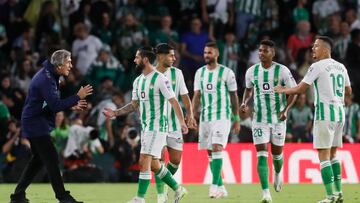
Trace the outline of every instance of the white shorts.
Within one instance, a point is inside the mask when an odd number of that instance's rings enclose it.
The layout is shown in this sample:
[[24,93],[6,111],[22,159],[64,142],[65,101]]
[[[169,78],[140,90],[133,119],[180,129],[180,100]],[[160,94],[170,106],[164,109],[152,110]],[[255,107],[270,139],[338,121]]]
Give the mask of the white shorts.
[[173,132],[169,132],[166,139],[166,146],[172,149],[178,150],[179,151],[183,151],[183,137],[181,132],[179,131],[175,131]]
[[152,131],[154,132],[143,132],[141,136],[141,149],[140,153],[142,154],[146,154],[151,155],[155,158],[161,158],[161,154],[162,150],[166,143],[167,133],[163,132],[158,132]]
[[271,124],[266,123],[252,122],[252,130],[253,142],[255,145],[260,144],[265,144],[270,142],[275,145],[278,146],[283,146],[285,141],[286,129],[286,122],[277,123]]
[[231,127],[231,121],[229,120],[215,120],[217,121],[201,122],[200,121],[199,132],[199,149],[205,149],[212,150],[212,145],[214,144],[218,144],[222,145],[225,150],[226,147]]
[[313,145],[315,149],[328,149],[332,147],[342,147],[342,133],[344,125],[345,124],[341,122],[323,121],[314,121],[313,134]]

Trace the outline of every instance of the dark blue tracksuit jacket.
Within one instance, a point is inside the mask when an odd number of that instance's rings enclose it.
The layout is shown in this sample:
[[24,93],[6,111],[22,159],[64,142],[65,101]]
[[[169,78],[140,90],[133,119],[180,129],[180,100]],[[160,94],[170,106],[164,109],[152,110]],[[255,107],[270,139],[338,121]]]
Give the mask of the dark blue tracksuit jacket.
[[65,99],[60,100],[59,81],[59,75],[55,71],[55,67],[47,60],[43,63],[43,67],[38,71],[32,79],[30,85],[27,97],[24,105],[21,119],[22,125],[22,136],[29,138],[44,136],[49,136],[50,132],[54,127],[55,121],[55,116],[57,112],[62,111],[75,105],[76,105],[80,98],[76,95],[71,96]]

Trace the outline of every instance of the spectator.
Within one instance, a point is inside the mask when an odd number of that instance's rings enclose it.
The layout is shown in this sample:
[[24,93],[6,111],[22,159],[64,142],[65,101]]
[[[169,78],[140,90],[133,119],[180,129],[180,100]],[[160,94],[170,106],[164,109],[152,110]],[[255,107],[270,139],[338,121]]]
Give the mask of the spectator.
[[102,43],[110,46],[113,40],[113,28],[111,22],[111,18],[109,14],[110,13],[103,12],[101,18],[101,22],[100,26],[95,27],[95,29],[93,29],[93,33],[102,41]]
[[12,48],[19,48],[23,51],[34,51],[35,49],[33,37],[34,37],[34,31],[32,27],[27,23],[23,23],[22,27],[22,32],[20,36],[15,39],[12,46],[14,47]]
[[91,64],[95,59],[98,55],[99,50],[102,48],[102,44],[99,38],[89,34],[89,28],[83,23],[79,23],[74,26],[74,31],[77,37],[77,39],[73,42],[72,47],[72,53],[75,60],[74,59],[76,65],[75,66],[79,72],[81,76],[84,76],[87,72],[90,67]]
[[36,26],[36,40],[35,45],[38,51],[38,48],[44,46],[43,44],[46,38],[54,33],[60,33],[61,29],[60,23],[57,18],[55,14],[55,5],[53,1],[49,0],[42,3],[40,12],[38,20]]
[[[7,140],[6,137],[8,125],[8,123],[10,119],[10,113],[8,108],[0,99],[0,129],[3,129],[0,132],[0,147],[1,149],[3,145],[6,141]],[[0,93],[0,98],[2,98],[1,91]]]
[[341,22],[340,27],[340,35],[339,37],[334,44],[334,52],[335,58],[336,58],[340,61],[344,62],[345,59],[348,46],[351,40],[349,24],[348,23],[344,21],[345,22]]
[[117,59],[112,55],[110,47],[107,45],[105,45],[100,49],[98,57],[95,59],[90,67],[86,77],[87,81],[95,88],[93,89],[98,89],[102,80],[106,77],[113,81],[113,82],[117,83],[123,73],[124,69]]
[[205,46],[209,39],[209,36],[207,32],[202,31],[202,24],[200,18],[195,18],[191,20],[191,31],[187,32],[181,36],[181,57],[182,55],[181,67],[183,67],[184,78],[190,90],[192,86],[193,78],[197,69],[203,65],[204,65],[203,56],[203,50]]
[[15,81],[19,87],[19,88],[25,92],[27,92],[28,91],[32,76],[34,75],[34,68],[32,67],[32,63],[31,61],[26,59],[27,60],[22,61],[22,62],[20,65],[18,74],[16,74]]
[[360,130],[358,124],[360,120],[360,116],[359,112],[360,112],[359,104],[355,102],[353,102],[353,96],[350,96],[346,95],[345,98],[345,122],[343,130],[343,140],[348,143],[353,143],[357,141],[357,137],[359,134]]
[[140,151],[140,137],[138,133],[135,128],[128,126],[130,125],[126,125],[120,129],[120,133],[118,133],[118,138],[112,151],[114,155],[116,160],[114,164],[117,170],[114,171],[113,178],[115,181],[126,182],[138,182],[139,167],[138,163]]
[[176,31],[171,28],[172,24],[172,18],[170,15],[166,15],[162,17],[161,22],[161,28],[155,32],[150,32],[150,37],[151,45],[155,46],[156,45],[160,43],[167,43],[172,46],[176,48],[176,49],[179,48],[179,35]]
[[68,120],[65,116],[64,112],[62,111],[61,111],[57,113],[55,119],[55,126],[54,128],[50,134],[52,138],[56,149],[61,158],[62,158],[64,149],[65,149],[67,140],[68,139],[69,129],[69,125]]
[[327,17],[333,14],[335,14],[339,12],[340,11],[340,7],[337,1],[338,0],[316,0],[313,4],[312,8],[313,20],[316,28],[319,34],[322,34],[326,33],[327,29]]
[[310,134],[311,134],[313,118],[313,114],[311,109],[306,103],[306,94],[303,93],[298,96],[295,106],[291,108],[288,114],[288,123],[290,134],[288,131],[287,135],[287,139],[292,141],[293,142],[310,142],[311,140]]
[[261,0],[234,0],[235,2],[235,6],[231,8],[235,9],[236,17],[236,29],[237,39],[242,40],[246,35],[249,24],[253,23],[261,14],[261,10],[262,2]]
[[305,7],[307,3],[307,0],[297,0],[297,5],[293,11],[293,19],[295,23],[296,24],[301,21],[309,21],[309,13],[307,9]]
[[115,51],[115,55],[119,58],[122,64],[127,68],[129,67],[134,55],[136,51],[140,46],[148,44],[148,30],[140,23],[138,21],[133,14],[129,13],[124,17],[123,22],[118,28],[115,32],[115,39],[116,39],[114,47]]
[[307,48],[310,47],[313,42],[313,38],[314,36],[310,31],[310,23],[307,21],[301,21],[297,23],[296,28],[297,28],[295,33],[291,35],[288,39],[287,46],[287,55],[292,65],[293,63],[294,65],[295,60],[297,57],[299,49],[303,48]]
[[165,1],[163,0],[147,0],[149,1],[144,1],[146,2],[144,6],[145,6],[146,22],[145,24],[147,28],[151,31],[154,31],[160,28],[160,25],[162,17],[170,14],[168,7],[165,5]]
[[124,100],[123,95],[119,92],[113,92],[112,95],[113,95],[111,99],[106,99],[102,101],[97,105],[94,107],[90,113],[90,117],[95,115],[96,121],[95,126],[100,130],[100,134],[99,138],[106,150],[111,149],[114,145],[114,138],[112,124],[112,120],[105,117],[102,112],[104,108],[109,108],[114,110],[123,106],[124,104]]
[[90,19],[90,13],[92,5],[91,4],[91,0],[81,0],[80,5],[78,10],[70,15],[69,22],[69,30],[72,31],[74,30],[76,24],[81,23],[85,24],[89,30],[91,30],[93,24]]
[[345,16],[347,23],[349,23],[351,31],[355,29],[360,29],[360,21],[357,16],[357,14],[354,8],[351,8],[346,11]]
[[296,62],[297,70],[297,74],[302,78],[304,77],[308,70],[308,69],[313,62],[311,52],[311,48],[301,48],[299,50]]
[[[234,10],[230,9],[233,5],[233,0],[202,0],[200,1],[201,5],[201,10],[202,22],[209,25],[209,29],[213,29],[214,37],[219,38],[223,37],[225,33],[224,32],[226,27],[232,27],[234,23]],[[211,31],[208,32],[211,33]]]
[[[360,71],[358,67],[360,63],[360,29],[355,29],[351,31],[351,40],[348,46],[345,59],[346,63],[346,65],[352,86],[356,87],[360,87]],[[354,87],[353,92],[355,96],[354,100],[356,101],[360,101],[360,88],[355,88]]]
[[8,132],[6,136],[6,142],[2,147],[2,151],[6,156],[6,164],[3,173],[4,178],[5,182],[16,182],[20,176],[23,169],[28,161],[29,157],[31,156],[30,149],[30,145],[29,141],[25,138],[21,138],[20,131],[20,124],[15,120],[13,119],[8,122]]
[[65,167],[69,169],[75,169],[79,167],[85,166],[89,164],[91,159],[92,153],[93,152],[103,153],[104,151],[103,147],[99,139],[98,140],[99,135],[99,131],[91,127],[84,127],[81,119],[76,118],[73,123],[70,127],[69,132],[67,143],[64,152],[64,159],[65,157],[64,163]]
[[118,2],[116,16],[117,21],[123,21],[123,19],[126,15],[131,13],[138,21],[143,23],[145,18],[145,15],[143,9],[136,4],[138,4],[138,0],[129,0],[125,1],[115,1]]

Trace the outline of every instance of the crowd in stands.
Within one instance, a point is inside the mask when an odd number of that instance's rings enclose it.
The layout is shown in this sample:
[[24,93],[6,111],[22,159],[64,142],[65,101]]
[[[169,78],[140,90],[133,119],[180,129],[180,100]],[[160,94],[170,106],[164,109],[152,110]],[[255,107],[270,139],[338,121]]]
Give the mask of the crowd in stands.
[[[346,65],[354,91],[354,96],[345,98],[346,114],[346,123],[344,129],[344,141],[351,143],[360,142],[360,68],[360,0],[173,0],[0,0],[0,172],[0,182],[15,182],[30,155],[30,144],[26,139],[21,137],[21,113],[32,76],[41,68],[42,62],[55,50],[64,48],[71,51],[74,67],[67,78],[61,78],[61,93],[64,98],[76,93],[80,86],[86,84],[93,85],[95,92],[88,100],[89,104],[87,109],[80,113],[69,111],[57,113],[56,126],[51,134],[60,155],[65,181],[136,181],[138,167],[137,162],[140,149],[139,119],[136,112],[110,121],[103,116],[102,108],[118,108],[129,102],[131,98],[132,83],[139,73],[135,72],[134,55],[137,49],[145,45],[154,46],[159,43],[168,43],[176,48],[176,66],[182,70],[191,96],[195,70],[204,65],[203,51],[206,41],[216,41],[220,51],[219,62],[233,69],[236,74],[240,99],[244,88],[244,79],[247,68],[259,61],[257,51],[258,42],[263,39],[271,39],[276,42],[276,61],[289,67],[296,80],[300,81],[313,61],[311,54],[311,46],[316,35],[326,35],[332,37],[334,41],[333,57]],[[288,115],[287,142],[312,142],[313,97],[310,91],[305,94],[300,95]],[[251,142],[251,108],[241,114],[241,133],[230,137],[230,142]],[[183,139],[187,142],[197,142],[197,131],[192,131]],[[46,176],[44,172],[35,179],[39,181],[46,181]],[[84,176],[80,174],[92,174],[95,176]]]

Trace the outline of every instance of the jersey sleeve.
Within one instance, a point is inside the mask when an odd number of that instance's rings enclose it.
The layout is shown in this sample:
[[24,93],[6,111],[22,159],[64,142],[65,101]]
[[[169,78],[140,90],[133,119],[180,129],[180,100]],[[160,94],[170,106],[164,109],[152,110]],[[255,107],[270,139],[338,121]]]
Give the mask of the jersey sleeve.
[[351,86],[351,85],[348,73],[346,67],[345,70],[345,85],[346,87]]
[[231,70],[230,69],[227,75],[226,82],[226,83],[228,87],[228,90],[231,91],[236,91],[237,89],[237,84],[234,72]]
[[250,67],[246,72],[245,77],[245,82],[246,88],[253,88],[254,84],[253,86],[252,80],[252,76],[253,78],[251,69]]
[[321,69],[316,67],[317,66],[312,65],[312,67],[311,65],[308,71],[304,77],[302,81],[309,85],[313,85],[311,84],[319,77]]
[[183,95],[188,94],[188,90],[185,83],[184,78],[184,77],[181,70],[178,71],[178,75],[179,87],[180,95]]
[[167,100],[168,100],[175,97],[175,95],[171,87],[171,85],[169,81],[165,76],[161,75],[160,76],[158,80],[159,89],[160,91]]
[[201,89],[200,78],[200,74],[201,70],[200,72],[201,69],[198,69],[196,72],[194,82],[194,91],[197,91]]
[[132,100],[139,100],[138,95],[138,91],[137,93],[138,89],[138,85],[140,78],[139,76],[138,78],[136,78],[133,84],[132,96]]
[[295,87],[297,84],[292,74],[288,68],[284,67],[282,73],[282,75],[283,81],[286,87]]

